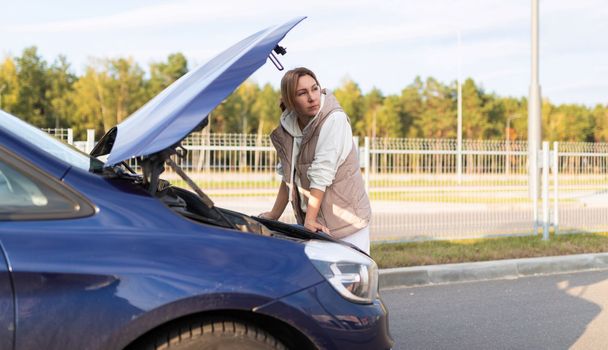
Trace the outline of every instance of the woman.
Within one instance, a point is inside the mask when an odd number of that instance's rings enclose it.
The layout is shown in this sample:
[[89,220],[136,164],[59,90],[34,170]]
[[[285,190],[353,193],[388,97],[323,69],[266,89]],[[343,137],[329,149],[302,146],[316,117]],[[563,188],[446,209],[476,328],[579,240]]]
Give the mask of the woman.
[[369,221],[371,217],[371,208],[360,171],[357,150],[354,144],[349,119],[333,95],[321,88],[315,74],[308,69],[301,67],[286,72],[281,81],[281,106],[284,110],[280,119],[280,125],[271,133],[271,139],[279,158],[280,163],[277,170],[282,177],[282,182],[272,210],[259,215],[264,218],[276,220],[281,216],[288,202],[291,202],[298,223],[313,232],[322,231],[334,237],[353,244],[369,254]]

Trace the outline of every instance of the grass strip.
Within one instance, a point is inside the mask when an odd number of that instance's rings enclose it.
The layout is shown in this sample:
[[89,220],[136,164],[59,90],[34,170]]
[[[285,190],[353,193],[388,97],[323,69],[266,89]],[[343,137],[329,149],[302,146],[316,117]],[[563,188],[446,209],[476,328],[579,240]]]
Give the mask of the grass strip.
[[384,243],[372,244],[371,255],[380,268],[387,268],[457,263],[484,261],[520,258],[552,256],[591,253],[608,252],[608,233],[581,233],[577,234],[569,234],[551,235],[549,241],[543,241],[541,236],[521,236],[458,240],[433,241],[394,243]]

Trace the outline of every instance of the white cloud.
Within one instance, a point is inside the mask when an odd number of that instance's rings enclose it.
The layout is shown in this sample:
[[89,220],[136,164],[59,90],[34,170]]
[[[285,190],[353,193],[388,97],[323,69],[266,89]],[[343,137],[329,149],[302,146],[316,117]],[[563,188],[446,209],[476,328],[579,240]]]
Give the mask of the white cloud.
[[[302,15],[293,5],[286,5],[283,1],[275,0],[260,2],[241,0],[206,1],[186,0],[149,5],[112,14],[67,20],[56,21],[52,20],[40,23],[32,23],[3,28],[4,31],[15,33],[46,33],[50,32],[95,31],[121,30],[131,28],[157,28],[161,29],[170,25],[179,25],[191,23],[207,24],[226,19],[238,21],[244,19],[256,20],[281,16],[291,16],[284,19]],[[350,2],[345,0],[333,1],[327,4],[321,0],[311,0],[306,3],[307,8],[315,7],[330,10],[345,6],[349,6]],[[272,22],[264,22],[269,25],[277,21],[276,17]]]
[[[597,81],[593,80],[582,80],[565,84],[555,85],[548,87],[545,89],[547,93],[555,93],[574,92],[582,90],[593,90],[608,91],[608,82]],[[608,100],[608,94],[605,99]]]
[[529,73],[529,70],[516,68],[509,68],[505,69],[491,71],[478,75],[476,78],[482,81],[492,81],[499,80],[505,78],[518,77],[525,76],[527,77]]
[[[432,76],[447,82],[457,77],[457,31],[462,33],[462,77],[470,76],[498,93],[527,93],[529,73],[531,0],[353,0],[290,2],[282,0],[160,1],[134,8],[137,3],[126,0],[108,0],[104,2],[92,2],[71,11],[55,12],[70,5],[64,0],[56,0],[43,11],[19,18],[8,13],[27,13],[25,2],[14,3],[9,11],[0,12],[0,52],[18,54],[25,46],[36,45],[48,61],[58,54],[66,54],[76,68],[84,64],[86,57],[133,57],[144,67],[151,61],[165,59],[170,52],[183,52],[193,65],[202,62],[255,30],[301,15],[309,15],[308,19],[289,34],[284,42],[290,52],[282,61],[289,66],[295,64],[321,68],[325,80],[333,74],[336,81],[327,81],[327,86],[338,86],[340,77],[350,75],[365,87],[376,86],[386,92],[398,91],[417,75]],[[544,94],[558,94],[568,100],[566,84],[584,81],[606,90],[602,82],[607,80],[608,41],[604,39],[608,13],[608,0],[544,0],[540,2],[541,46],[541,84],[548,85]],[[281,73],[260,74],[260,83],[278,80]]]
[[200,21],[211,21],[226,18],[253,17],[261,11],[250,8],[235,6],[229,2],[223,1],[207,3],[189,1],[161,4],[142,7],[110,15],[89,17],[71,20],[53,21],[16,26],[7,30],[17,33],[92,31],[120,30],[128,28],[141,28],[154,27],[161,28],[168,25]]

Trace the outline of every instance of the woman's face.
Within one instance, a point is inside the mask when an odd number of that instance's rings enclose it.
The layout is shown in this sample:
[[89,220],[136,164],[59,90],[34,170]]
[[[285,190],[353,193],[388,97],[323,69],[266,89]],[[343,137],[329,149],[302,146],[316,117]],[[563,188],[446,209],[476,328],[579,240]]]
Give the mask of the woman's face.
[[320,108],[320,100],[321,90],[314,78],[308,75],[305,75],[298,78],[295,94],[295,111],[299,116],[303,116],[311,118],[317,115]]

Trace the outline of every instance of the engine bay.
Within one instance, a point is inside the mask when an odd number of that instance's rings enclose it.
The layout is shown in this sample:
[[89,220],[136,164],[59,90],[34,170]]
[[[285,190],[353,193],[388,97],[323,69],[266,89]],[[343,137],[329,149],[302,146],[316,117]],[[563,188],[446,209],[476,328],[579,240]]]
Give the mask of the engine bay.
[[313,233],[300,226],[296,226],[278,221],[249,216],[242,213],[215,206],[210,207],[206,206],[196,193],[174,186],[167,186],[155,194],[163,203],[176,212],[181,215],[192,220],[206,224],[237,230],[243,232],[255,233],[265,236],[274,236],[289,237],[298,239],[307,240],[314,238],[335,241],[331,237],[321,232]]
[[[139,159],[143,174],[139,175],[125,163],[109,168],[105,168],[105,176],[122,178],[139,186],[151,195],[157,198],[165,205],[179,214],[191,220],[205,224],[266,236],[286,237],[301,240],[320,239],[336,242],[334,238],[322,232],[313,233],[301,226],[289,224],[274,220],[265,219],[218,207],[214,203],[182,169],[170,157],[174,155],[182,158],[187,151],[179,145],[172,148]],[[160,174],[165,170],[165,164],[170,167],[191,187],[194,192],[172,185],[167,181],[160,178]]]

